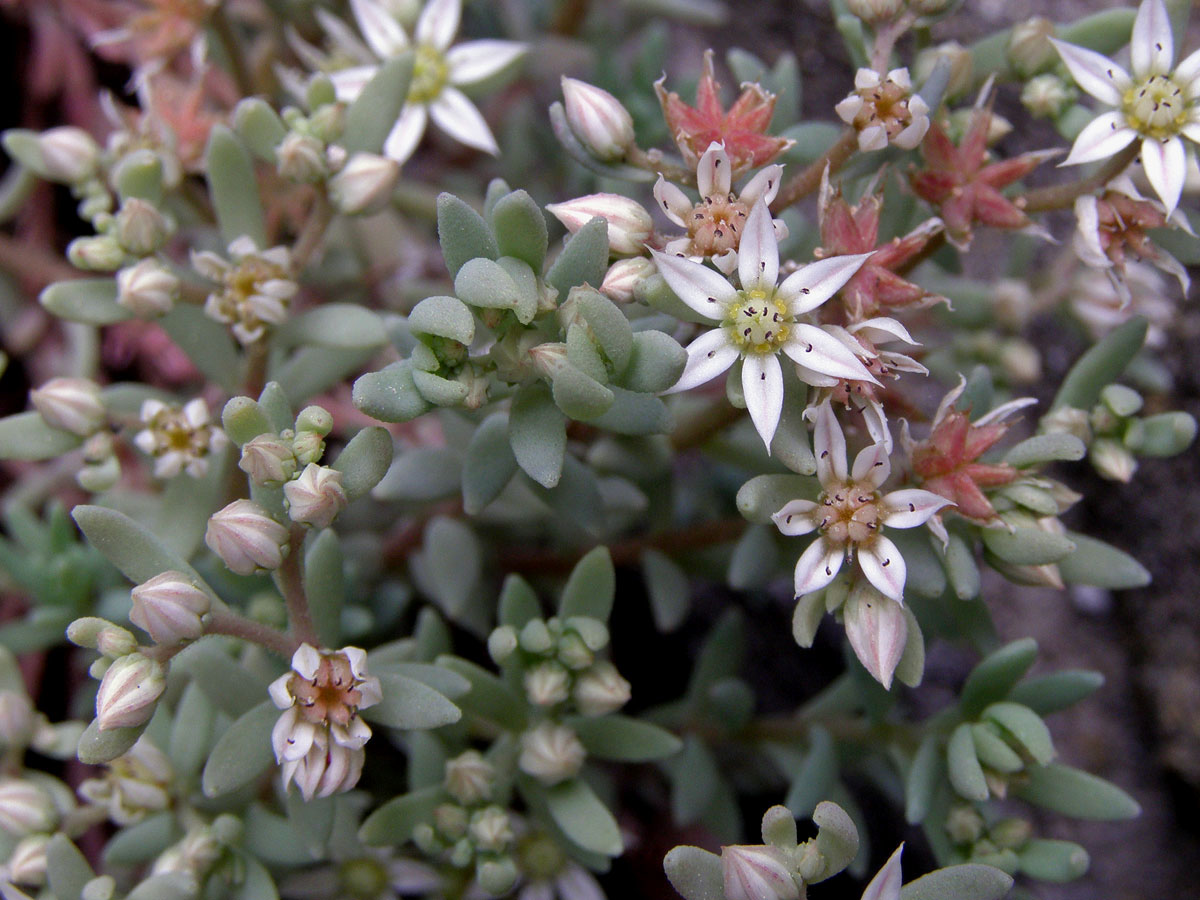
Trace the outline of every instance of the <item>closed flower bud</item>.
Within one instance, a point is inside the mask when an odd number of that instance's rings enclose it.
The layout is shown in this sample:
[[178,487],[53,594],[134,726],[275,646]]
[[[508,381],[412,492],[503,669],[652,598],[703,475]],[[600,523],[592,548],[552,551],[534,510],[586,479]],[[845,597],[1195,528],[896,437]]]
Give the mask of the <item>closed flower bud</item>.
[[96,726],[102,731],[116,728],[137,726],[147,721],[153,713],[157,702],[165,687],[165,669],[161,663],[139,653],[133,653],[116,659],[104,674],[97,694],[96,705]]
[[457,840],[466,835],[470,820],[467,811],[463,807],[449,803],[443,803],[433,810],[433,821],[439,835],[445,839],[451,841]]
[[720,858],[723,876],[725,900],[798,900],[801,892],[780,848],[758,845],[735,845],[722,847]]
[[465,805],[471,805],[488,798],[492,792],[495,776],[495,768],[478,751],[469,750],[446,762],[444,783],[447,790],[456,800]]
[[[41,887],[46,883],[47,863],[47,846],[51,839],[51,834],[35,834],[21,840],[13,849],[4,867],[5,879],[16,884]],[[19,893],[15,896],[25,896]]]
[[561,81],[564,98],[564,105],[567,121],[575,135],[593,155],[602,160],[613,161],[623,158],[635,141],[632,117],[619,100],[607,91],[582,81],[564,76]]
[[50,180],[66,184],[76,184],[93,176],[96,171],[100,149],[95,140],[84,130],[69,125],[46,130],[38,138],[38,148],[40,152],[45,177]]
[[96,640],[96,649],[104,656],[114,660],[135,652],[138,647],[137,640],[131,632],[119,626],[110,624],[99,631]]
[[522,735],[518,765],[521,770],[548,785],[552,785],[578,774],[586,757],[586,751],[573,730],[566,726],[543,722]]
[[518,643],[517,633],[513,627],[509,625],[497,627],[488,637],[488,652],[495,663],[502,664],[517,649]]
[[296,419],[296,431],[300,433],[307,432],[312,432],[324,437],[330,433],[334,424],[332,414],[321,406],[311,405],[301,410]]
[[1062,406],[1044,416],[1040,422],[1040,430],[1047,433],[1064,432],[1073,435],[1078,438],[1086,445],[1090,443],[1093,437],[1087,412],[1078,408],[1067,406]]
[[281,484],[290,480],[297,469],[297,461],[291,446],[274,434],[262,434],[243,445],[238,467],[243,471],[258,485],[266,485]]
[[1076,93],[1063,79],[1053,74],[1043,74],[1033,78],[1026,83],[1021,94],[1021,102],[1033,116],[1055,118],[1062,114],[1075,99]]
[[76,619],[69,624],[66,630],[67,639],[78,646],[95,650],[100,632],[111,625],[107,620],[93,616],[87,616]]
[[476,880],[480,888],[488,894],[497,897],[507,895],[515,885],[519,874],[515,863],[511,858],[503,857],[499,859],[490,859],[482,861],[476,867]]
[[284,493],[288,503],[288,512],[292,521],[321,528],[328,527],[348,502],[342,483],[342,472],[310,462],[299,477],[284,485]]
[[586,669],[594,662],[595,654],[577,633],[569,632],[561,637],[558,645],[556,654],[559,661],[572,670]]
[[115,271],[121,267],[127,255],[125,250],[115,237],[107,235],[77,238],[68,245],[67,256],[72,265],[78,268],[95,271]]
[[179,289],[179,279],[153,258],[146,258],[131,266],[123,268],[117,273],[118,303],[139,317],[150,318],[162,315],[171,310]]
[[904,6],[904,0],[847,0],[846,6],[851,13],[864,21],[872,24],[889,21],[897,16]]
[[859,582],[852,588],[844,608],[844,622],[849,642],[863,665],[885,689],[890,689],[894,673],[907,642],[907,623],[901,604],[885,596],[865,582]]
[[568,698],[570,683],[568,674],[563,667],[555,663],[545,663],[525,672],[524,685],[527,698],[533,705],[546,707],[555,705]]
[[12,835],[20,836],[37,832],[48,832],[54,830],[58,822],[58,812],[51,796],[39,786],[30,781],[16,778],[8,778],[0,781],[0,829]]
[[973,83],[973,69],[974,63],[970,52],[962,45],[955,41],[949,41],[924,51],[917,57],[914,74],[918,83],[924,83],[942,59],[946,59],[950,66],[950,75],[945,94],[947,98],[961,96],[969,90]]
[[324,144],[311,136],[290,132],[275,149],[277,170],[282,177],[302,183],[314,183],[323,180],[328,173]]
[[148,256],[162,247],[170,233],[170,224],[160,211],[147,201],[137,198],[130,198],[124,202],[116,218],[116,233],[121,245],[130,253],[137,256]]
[[645,243],[653,231],[653,221],[648,211],[639,203],[621,195],[612,193],[599,193],[556,204],[550,204],[546,208],[573,234],[597,216],[608,221],[608,241],[612,252],[623,255],[641,255],[645,249]]
[[205,537],[206,544],[235,574],[250,575],[262,570],[273,570],[281,565],[288,536],[287,529],[270,517],[262,507],[250,500],[237,500],[210,517]]
[[130,613],[130,620],[148,633],[157,643],[168,645],[199,638],[205,632],[201,617],[209,611],[211,601],[208,595],[194,584],[185,574],[175,571],[167,571],[134,588],[132,592],[133,607]]
[[299,465],[306,465],[316,463],[324,455],[325,445],[323,437],[315,431],[299,431],[292,442],[292,450]]
[[611,663],[603,661],[598,663],[580,677],[575,684],[573,695],[579,711],[586,716],[600,716],[616,711],[622,707],[629,701],[631,694],[631,684],[621,676]]
[[1055,34],[1055,25],[1045,17],[1035,16],[1015,25],[1012,30],[1008,46],[1008,60],[1016,71],[1024,77],[1029,77],[1046,68],[1057,59],[1057,54],[1050,39]]
[[609,268],[599,288],[600,292],[615,302],[628,303],[634,299],[634,290],[641,281],[656,272],[656,267],[652,261],[643,257],[616,260]]
[[1130,482],[1137,467],[1137,461],[1133,454],[1119,441],[1108,438],[1096,438],[1089,447],[1089,459],[1095,469],[1103,478],[1124,483]]
[[350,215],[375,213],[384,208],[389,201],[399,176],[400,167],[397,162],[385,156],[367,153],[356,153],[329,182],[330,196],[334,205],[340,212]]
[[92,380],[80,378],[54,378],[30,393],[30,401],[48,425],[82,436],[87,436],[99,430],[106,422],[106,412],[99,388]]
[[471,818],[469,832],[477,847],[492,852],[500,852],[513,841],[514,836],[509,815],[503,808],[493,805],[477,812]]

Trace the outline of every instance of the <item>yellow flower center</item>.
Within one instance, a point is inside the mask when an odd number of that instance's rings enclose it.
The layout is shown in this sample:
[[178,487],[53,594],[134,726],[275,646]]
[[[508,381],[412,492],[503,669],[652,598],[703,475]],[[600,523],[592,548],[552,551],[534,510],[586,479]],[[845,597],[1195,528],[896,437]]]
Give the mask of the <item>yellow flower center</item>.
[[1122,109],[1130,126],[1144,136],[1162,140],[1177,135],[1187,120],[1187,104],[1182,90],[1169,75],[1152,75],[1140,83],[1134,85],[1125,92],[1122,103]]
[[411,103],[428,104],[439,96],[448,81],[449,67],[441,51],[429,44],[421,44],[416,48],[413,74],[407,99]]
[[863,485],[852,482],[848,482],[822,493],[820,500],[823,516],[820,529],[828,540],[835,546],[866,543],[872,539],[878,530],[880,517],[877,492]]
[[738,299],[729,307],[724,324],[733,344],[745,353],[764,354],[773,354],[785,343],[789,335],[791,322],[785,305],[776,297],[774,288],[767,290],[738,291]]

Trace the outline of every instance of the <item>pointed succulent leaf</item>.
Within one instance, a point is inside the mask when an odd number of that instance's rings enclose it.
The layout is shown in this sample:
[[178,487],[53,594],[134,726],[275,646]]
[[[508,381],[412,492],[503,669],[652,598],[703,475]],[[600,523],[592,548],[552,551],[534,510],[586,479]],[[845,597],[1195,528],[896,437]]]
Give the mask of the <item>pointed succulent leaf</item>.
[[335,647],[341,645],[341,617],[345,599],[344,561],[340,541],[336,532],[330,529],[323,529],[316,536],[305,551],[304,568],[304,584],[312,619],[322,646]]
[[606,412],[591,419],[590,424],[603,430],[626,435],[646,435],[667,433],[671,426],[671,418],[665,405],[658,397],[609,385],[608,390],[613,394],[613,402]]
[[526,713],[524,701],[516,695],[510,687],[490,672],[468,661],[452,656],[438,657],[437,664],[446,667],[467,679],[471,685],[471,690],[460,698],[457,705],[466,712],[497,723],[508,730],[521,731],[526,725]]
[[909,768],[905,781],[905,819],[911,824],[920,824],[928,814],[936,791],[945,776],[945,765],[938,735],[930,733],[923,738]]
[[541,272],[548,248],[548,231],[545,217],[535,201],[523,190],[518,190],[501,197],[490,207],[489,220],[496,236],[500,254],[524,260],[535,272]]
[[475,431],[467,447],[462,467],[462,490],[464,510],[470,515],[476,515],[497,498],[511,480],[518,467],[517,460],[509,440],[509,416],[503,412],[493,414],[483,421]]
[[201,686],[194,680],[185,688],[175,709],[167,750],[176,772],[184,776],[197,775],[206,759],[213,740],[213,732],[216,725],[217,708],[208,698]]
[[1102,541],[1079,533],[1068,532],[1067,536],[1076,546],[1075,551],[1058,562],[1059,572],[1066,583],[1091,585],[1112,590],[1122,590],[1144,587],[1151,582],[1150,573],[1133,557]]
[[388,472],[371,493],[377,499],[399,500],[410,502],[429,502],[446,499],[458,494],[462,480],[463,463],[457,450],[446,447],[419,447],[402,451],[396,458]]
[[1013,883],[1012,877],[999,869],[988,865],[972,863],[938,869],[907,884],[901,889],[900,900],[997,900],[1007,894]]
[[265,249],[267,245],[265,222],[252,160],[245,147],[235,134],[223,125],[217,125],[211,130],[205,154],[205,169],[208,179],[209,192],[215,211],[223,242],[227,245],[242,236],[248,236],[258,248]]
[[669,632],[681,624],[690,607],[690,585],[687,575],[679,564],[657,550],[649,549],[642,554],[641,561],[652,613],[657,628],[662,632]]
[[839,773],[839,764],[832,737],[826,729],[816,725],[809,733],[809,746],[800,766],[790,773],[790,785],[784,803],[793,816],[801,818],[811,816],[823,798],[827,796]]
[[456,722],[461,718],[462,711],[442,694],[422,682],[399,674],[384,672],[379,675],[383,696],[380,702],[361,711],[361,715],[368,720],[388,727],[413,730],[435,728]]
[[173,341],[205,376],[231,394],[237,394],[241,376],[242,364],[238,350],[227,326],[208,317],[201,307],[188,304],[176,304],[173,309],[159,319],[158,323]]
[[983,659],[970,673],[961,692],[960,707],[964,717],[972,721],[991,703],[1005,698],[1032,665],[1037,655],[1037,642],[1031,638],[1023,638],[1002,647]]
[[590,221],[569,238],[564,248],[546,274],[546,282],[559,291],[559,297],[565,298],[572,287],[587,284],[597,288],[602,282],[608,265],[609,249],[607,233],[608,225],[605,219],[597,217]]
[[541,616],[541,608],[536,594],[528,582],[519,575],[509,574],[504,581],[498,601],[498,620],[501,625],[507,625],[519,629],[525,626],[528,622]]
[[1014,787],[1014,793],[1022,799],[1064,815],[1082,819],[1106,821],[1132,818],[1140,814],[1140,805],[1126,792],[1107,781],[1089,773],[1062,764],[1052,763],[1043,767],[1035,767],[1028,770],[1028,781]]
[[448,193],[442,193],[437,199],[438,236],[445,262],[452,278],[456,278],[461,268],[469,261],[476,258],[494,260],[500,255],[496,238],[482,216],[458,197]]
[[1008,695],[1010,700],[1025,705],[1042,716],[1068,708],[1088,697],[1103,685],[1104,677],[1098,672],[1086,670],[1063,670],[1046,675],[1028,679],[1016,685]]
[[38,301],[48,312],[61,319],[96,326],[106,326],[129,319],[134,315],[131,311],[117,303],[117,282],[111,278],[61,280],[47,287],[39,294]]
[[351,154],[361,152],[379,154],[406,101],[413,72],[415,57],[413,51],[405,51],[385,61],[346,111],[344,133],[338,142]]
[[1117,379],[1144,345],[1148,324],[1144,318],[1135,317],[1112,331],[1081,356],[1067,374],[1051,406],[1051,411],[1065,406],[1088,410],[1094,406],[1102,389]]
[[980,763],[969,723],[961,723],[951,735],[947,748],[948,771],[951,784],[959,795],[970,800],[983,801],[988,798],[989,792],[982,767]]
[[119,511],[97,506],[79,505],[72,512],[72,517],[90,543],[128,578],[136,584],[140,584],[164,572],[173,570],[185,573],[204,591],[215,597],[211,590],[190,565],[142,525]]
[[434,809],[447,798],[445,791],[440,784],[393,798],[371,813],[364,821],[359,831],[359,838],[369,846],[393,846],[405,843],[410,839],[414,829],[422,823],[432,821]]
[[623,850],[623,842],[618,825],[612,814],[587,783],[578,777],[549,788],[546,793],[546,805],[551,819],[573,843],[590,852],[612,857],[620,855]]
[[80,761],[89,765],[99,765],[110,761],[128,751],[144,732],[148,723],[135,726],[111,728],[103,730],[99,729],[98,720],[93,720],[80,736],[77,753]]
[[84,439],[69,431],[52,427],[35,410],[0,418],[0,459],[28,461],[35,461],[57,457],[78,447]]
[[606,623],[611,613],[615,590],[615,574],[611,557],[607,548],[602,546],[594,549],[584,556],[574,567],[562,592],[558,608],[558,616],[562,619],[578,616],[586,616]]
[[455,297],[443,296],[433,296],[420,301],[408,315],[408,324],[414,334],[424,334],[447,338],[463,344],[469,344],[473,341],[475,333],[475,320],[470,310],[463,301]]
[[771,524],[773,514],[777,512],[793,499],[802,498],[812,499],[815,495],[812,485],[813,479],[801,475],[785,474],[768,474],[756,476],[744,483],[738,492],[736,500],[739,512],[751,522],[758,524]]
[[1190,414],[1183,412],[1168,412],[1147,417],[1141,421],[1137,441],[1131,448],[1137,455],[1156,457],[1169,457],[1181,453],[1191,445],[1197,433],[1197,422]]
[[231,724],[215,745],[204,768],[201,781],[204,795],[211,798],[222,796],[252,781],[274,763],[274,758],[270,735],[280,713],[272,701],[268,700],[255,706]]
[[572,365],[566,365],[555,374],[552,383],[552,396],[557,407],[569,418],[581,421],[590,421],[604,414],[613,405],[614,399],[613,391]]
[[163,812],[148,817],[132,825],[124,827],[110,838],[104,848],[103,859],[106,865],[119,866],[132,866],[152,860],[183,835],[178,831],[172,812]]
[[567,720],[567,724],[573,729],[590,756],[604,759],[631,762],[647,762],[672,756],[680,751],[683,745],[679,738],[662,728],[649,722],[618,714],[595,717],[575,717]]

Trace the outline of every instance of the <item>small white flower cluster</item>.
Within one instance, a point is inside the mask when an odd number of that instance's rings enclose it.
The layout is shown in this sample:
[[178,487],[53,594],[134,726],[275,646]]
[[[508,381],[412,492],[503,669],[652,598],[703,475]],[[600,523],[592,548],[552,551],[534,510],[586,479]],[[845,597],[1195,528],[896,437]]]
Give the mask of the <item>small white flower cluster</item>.
[[192,265],[201,275],[219,284],[220,288],[209,295],[205,304],[205,313],[220,323],[231,325],[233,334],[244,345],[254,344],[263,338],[269,327],[286,322],[291,302],[299,289],[293,278],[291,252],[287,247],[277,246],[261,251],[250,237],[242,235],[228,245],[228,259],[210,251],[193,252]]
[[228,441],[222,429],[211,422],[210,412],[204,398],[195,398],[180,408],[155,399],[146,400],[141,407],[140,417],[144,428],[133,437],[135,446],[154,460],[154,476],[160,478],[170,478],[184,472],[195,478],[201,477],[207,472],[210,460],[227,446]]
[[907,67],[894,69],[883,75],[871,69],[860,68],[855,75],[855,89],[835,107],[838,117],[857,130],[859,148],[863,151],[881,150],[891,143],[903,149],[915,149],[921,142],[930,126],[928,104],[914,91]]

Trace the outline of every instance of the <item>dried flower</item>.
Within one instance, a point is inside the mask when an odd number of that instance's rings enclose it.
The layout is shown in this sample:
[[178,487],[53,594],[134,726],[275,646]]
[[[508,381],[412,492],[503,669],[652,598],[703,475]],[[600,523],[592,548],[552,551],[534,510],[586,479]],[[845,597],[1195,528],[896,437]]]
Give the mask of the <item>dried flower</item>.
[[285,527],[270,517],[262,507],[250,500],[237,500],[210,517],[205,536],[206,545],[234,572],[243,576],[277,568],[282,564],[288,533]]

